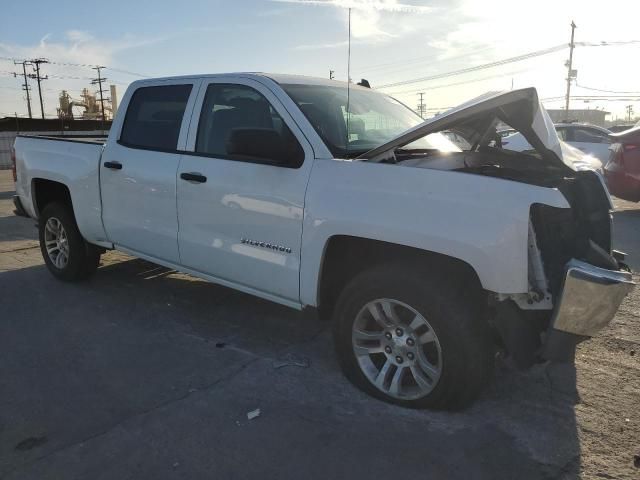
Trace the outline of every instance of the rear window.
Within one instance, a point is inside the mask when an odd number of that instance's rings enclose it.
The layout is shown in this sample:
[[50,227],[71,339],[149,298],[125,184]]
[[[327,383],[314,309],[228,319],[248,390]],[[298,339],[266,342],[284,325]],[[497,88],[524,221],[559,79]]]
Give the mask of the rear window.
[[192,85],[171,85],[165,86],[142,87],[135,91],[129,104],[120,138],[120,142],[128,146],[145,148],[157,150],[176,150],[181,125]]

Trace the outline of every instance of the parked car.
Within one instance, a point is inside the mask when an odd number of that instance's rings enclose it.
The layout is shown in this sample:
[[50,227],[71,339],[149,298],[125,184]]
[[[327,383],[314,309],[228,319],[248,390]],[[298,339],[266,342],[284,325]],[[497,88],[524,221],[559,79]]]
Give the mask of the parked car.
[[497,132],[500,137],[505,137],[517,132],[517,130],[509,128],[502,128],[504,129],[499,129]]
[[[609,137],[611,132],[604,128],[591,125],[575,124],[566,124],[563,123],[555,125],[558,137],[562,140],[599,160],[599,164],[596,169],[600,170],[609,157],[609,148],[611,141]],[[532,148],[520,132],[503,138],[502,143],[505,148],[517,151],[526,151]]]
[[[612,250],[610,214],[612,203],[598,174],[577,168],[569,152],[564,151],[534,88],[487,94],[426,122],[398,101],[373,90],[340,82],[296,76],[256,74],[224,74],[143,80],[132,83],[125,94],[106,143],[19,136],[15,143],[17,210],[37,220],[42,254],[48,270],[61,281],[81,281],[96,271],[101,253],[114,249],[300,310],[310,309],[332,319],[336,349],[343,372],[357,387],[383,400],[410,407],[459,408],[470,403],[491,379],[496,347],[504,350],[523,368],[543,359],[572,361],[576,344],[608,325],[633,283],[620,255]],[[537,147],[533,155],[490,146],[498,119],[520,126],[527,140]],[[464,130],[473,139],[473,151],[461,151],[440,132]]]
[[613,144],[611,148],[610,157],[605,167],[604,171],[607,185],[611,193],[616,196],[623,199],[636,202],[640,201],[640,125],[632,129],[612,135]]
[[634,127],[636,125],[631,124],[627,124],[629,125],[616,125],[608,127],[608,130],[612,133],[619,133],[630,129]]

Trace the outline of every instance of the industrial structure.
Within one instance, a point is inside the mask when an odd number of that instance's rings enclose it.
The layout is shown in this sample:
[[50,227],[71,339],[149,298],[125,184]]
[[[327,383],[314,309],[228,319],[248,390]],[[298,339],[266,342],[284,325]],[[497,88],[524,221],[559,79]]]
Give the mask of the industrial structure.
[[103,98],[102,101],[98,98],[98,94],[93,94],[86,88],[83,89],[79,99],[73,99],[67,90],[61,90],[59,97],[59,106],[57,110],[59,118],[72,119],[97,120],[102,119],[111,120],[117,108],[117,94],[115,85],[111,85],[110,90],[111,98]]

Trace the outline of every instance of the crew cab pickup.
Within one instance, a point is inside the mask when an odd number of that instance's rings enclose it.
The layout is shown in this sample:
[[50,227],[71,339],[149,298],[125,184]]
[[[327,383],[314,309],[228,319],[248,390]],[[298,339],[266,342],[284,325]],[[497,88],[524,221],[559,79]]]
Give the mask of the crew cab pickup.
[[[544,360],[572,361],[576,344],[607,326],[634,283],[621,254],[612,250],[611,199],[598,173],[580,168],[579,154],[560,141],[533,88],[486,94],[427,121],[391,97],[365,87],[314,78],[253,73],[192,76],[136,81],[128,88],[106,142],[19,136],[15,141],[16,210],[37,220],[43,259],[53,275],[68,282],[86,278],[97,269],[101,253],[114,249],[297,309],[310,308],[332,321],[338,359],[347,377],[362,390],[387,401],[410,407],[459,408],[471,403],[490,378],[497,348],[523,368]],[[503,149],[496,128],[501,122],[522,133],[533,149],[525,153]],[[465,151],[451,143],[443,133],[454,132],[469,144]]]

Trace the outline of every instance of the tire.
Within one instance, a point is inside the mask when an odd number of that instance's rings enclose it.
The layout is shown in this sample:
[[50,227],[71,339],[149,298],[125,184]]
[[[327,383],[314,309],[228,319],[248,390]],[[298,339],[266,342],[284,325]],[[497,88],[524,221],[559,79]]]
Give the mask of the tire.
[[95,272],[99,264],[100,254],[99,248],[86,242],[80,233],[78,229],[72,209],[64,203],[54,202],[46,205],[39,218],[39,238],[42,255],[48,270],[58,279],[71,282],[85,280]]
[[492,377],[494,362],[494,351],[489,329],[482,316],[482,308],[463,285],[445,281],[446,275],[432,275],[415,271],[415,267],[404,265],[383,265],[359,274],[343,289],[334,311],[334,339],[340,365],[347,378],[357,387],[376,398],[405,407],[458,410],[472,403]]

